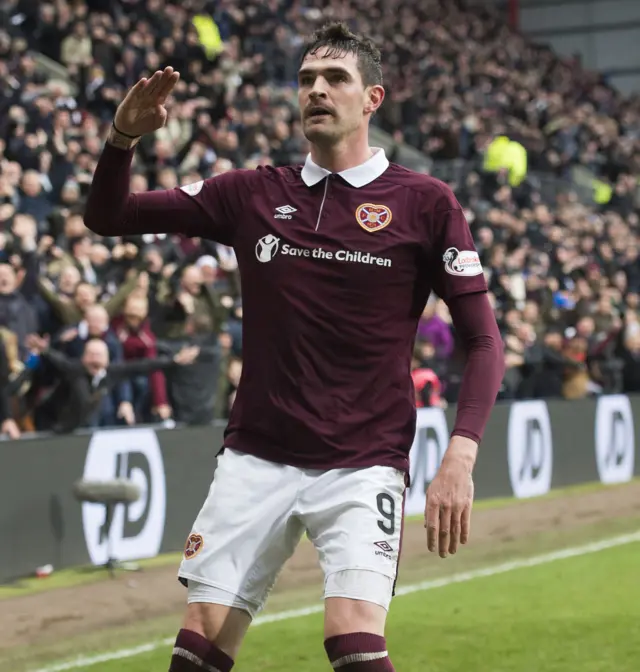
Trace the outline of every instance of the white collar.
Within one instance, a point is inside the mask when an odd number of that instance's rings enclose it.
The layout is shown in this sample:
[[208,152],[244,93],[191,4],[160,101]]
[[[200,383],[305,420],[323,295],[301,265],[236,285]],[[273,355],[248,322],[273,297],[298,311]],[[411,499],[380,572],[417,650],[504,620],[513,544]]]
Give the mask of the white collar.
[[[360,188],[369,184],[382,175],[387,169],[389,165],[384,149],[373,147],[374,153],[367,161],[357,166],[342,171],[338,174],[353,187]],[[313,162],[310,153],[307,157],[301,173],[302,180],[309,187],[313,186],[332,173]]]

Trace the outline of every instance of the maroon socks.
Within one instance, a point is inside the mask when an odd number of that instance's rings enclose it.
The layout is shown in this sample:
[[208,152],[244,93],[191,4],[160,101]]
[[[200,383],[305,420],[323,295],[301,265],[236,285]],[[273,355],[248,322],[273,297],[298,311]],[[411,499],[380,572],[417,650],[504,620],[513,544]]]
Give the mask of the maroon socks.
[[[328,638],[324,643],[326,651],[333,668],[339,672],[394,672],[394,668],[388,656],[384,637],[367,633],[352,633]],[[234,663],[233,659],[199,634],[182,628],[177,636],[170,665],[169,672],[231,672]]]
[[388,656],[385,638],[380,636],[367,633],[351,633],[344,635],[335,636],[325,640],[325,649],[334,669],[340,672],[394,672],[394,668]]
[[177,636],[170,665],[169,672],[230,672],[234,664],[234,660],[202,636],[192,631],[181,629]]

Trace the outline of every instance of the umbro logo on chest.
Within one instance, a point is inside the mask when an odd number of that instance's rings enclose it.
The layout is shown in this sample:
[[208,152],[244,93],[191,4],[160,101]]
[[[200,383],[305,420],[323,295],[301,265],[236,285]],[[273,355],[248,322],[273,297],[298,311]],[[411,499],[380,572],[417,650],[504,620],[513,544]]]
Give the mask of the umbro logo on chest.
[[297,212],[297,209],[290,205],[285,205],[275,208],[275,212],[274,217],[276,219],[288,219],[288,220],[292,219],[292,213]]

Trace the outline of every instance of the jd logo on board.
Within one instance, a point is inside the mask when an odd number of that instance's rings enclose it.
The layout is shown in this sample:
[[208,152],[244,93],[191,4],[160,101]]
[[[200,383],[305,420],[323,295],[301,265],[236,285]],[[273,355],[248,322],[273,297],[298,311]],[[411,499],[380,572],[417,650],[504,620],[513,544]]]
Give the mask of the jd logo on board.
[[608,395],[599,398],[596,411],[595,430],[596,459],[599,477],[602,483],[609,484],[626,482],[632,479],[634,471],[635,443],[633,415],[629,398],[624,395]]
[[149,428],[96,431],[91,438],[85,462],[83,479],[101,481],[119,479],[129,480],[139,487],[141,495],[138,501],[129,505],[116,505],[110,526],[105,519],[105,507],[99,504],[82,503],[82,516],[85,539],[91,561],[96,565],[102,565],[108,561],[108,540],[110,535],[112,553],[115,559],[123,561],[154,557],[159,553],[164,533],[166,506],[166,493],[165,474],[162,456],[156,433]]
[[510,409],[508,432],[508,462],[510,479],[514,495],[519,498],[524,498],[544,495],[550,490],[553,467],[553,450],[551,426],[546,402],[539,400],[514,402]]

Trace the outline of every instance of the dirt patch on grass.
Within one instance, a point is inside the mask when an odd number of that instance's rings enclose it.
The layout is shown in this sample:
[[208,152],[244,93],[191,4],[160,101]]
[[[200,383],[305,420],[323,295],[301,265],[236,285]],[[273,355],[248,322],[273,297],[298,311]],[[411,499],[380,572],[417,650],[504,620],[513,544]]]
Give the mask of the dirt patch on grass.
[[[119,574],[115,579],[0,601],[0,650],[62,640],[85,633],[105,630],[111,627],[138,623],[142,619],[177,613],[184,608],[186,590],[177,582],[175,566],[147,570],[143,572]],[[464,557],[489,559],[492,554],[486,550],[492,548],[494,556],[510,542],[553,530],[559,533],[610,520],[640,515],[640,482],[586,493],[524,502],[518,502],[495,509],[477,510],[472,516],[472,541],[452,562],[452,566]],[[314,548],[306,543],[301,545],[280,576],[274,592],[280,593],[307,586],[321,586],[322,578]],[[406,524],[400,571],[432,562],[426,550],[425,532],[420,521]]]

